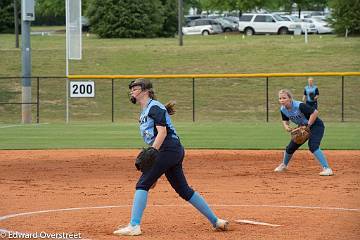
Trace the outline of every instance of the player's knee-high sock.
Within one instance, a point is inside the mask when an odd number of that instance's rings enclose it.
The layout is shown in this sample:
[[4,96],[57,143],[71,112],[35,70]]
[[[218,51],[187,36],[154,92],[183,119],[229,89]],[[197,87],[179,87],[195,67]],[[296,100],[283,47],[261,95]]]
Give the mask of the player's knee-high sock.
[[285,150],[284,152],[283,163],[287,166],[293,154],[288,154]]
[[215,226],[216,223],[218,218],[216,216],[210,208],[207,203],[204,199],[199,193],[195,192],[194,192],[193,196],[190,198],[189,202],[197,209],[206,217],[207,217],[213,226]]
[[146,206],[147,200],[148,192],[144,190],[136,190],[134,197],[134,199],[132,209],[130,224],[133,226],[138,225],[140,225],[143,212]]
[[313,152],[314,155],[318,160],[323,168],[328,168],[329,166],[325,156],[321,150],[320,148]]

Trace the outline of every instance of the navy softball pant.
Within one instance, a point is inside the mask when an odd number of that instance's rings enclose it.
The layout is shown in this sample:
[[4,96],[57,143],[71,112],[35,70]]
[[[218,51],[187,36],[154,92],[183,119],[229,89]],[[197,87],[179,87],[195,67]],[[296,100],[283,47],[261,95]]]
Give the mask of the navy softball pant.
[[[323,123],[320,119],[317,119],[314,124],[310,127],[311,134],[308,141],[308,145],[309,149],[312,153],[319,149],[322,138],[323,138],[325,127]],[[303,144],[297,144],[291,140],[287,147],[286,146],[286,151],[288,154],[292,154]]]
[[149,191],[150,187],[164,174],[174,190],[178,193],[180,197],[181,197],[187,201],[194,195],[194,191],[188,184],[185,176],[183,172],[182,164],[185,154],[184,149],[180,143],[175,147],[161,149],[159,153],[157,161],[153,167],[147,172],[142,174],[138,181],[136,185],[136,190],[142,190]]

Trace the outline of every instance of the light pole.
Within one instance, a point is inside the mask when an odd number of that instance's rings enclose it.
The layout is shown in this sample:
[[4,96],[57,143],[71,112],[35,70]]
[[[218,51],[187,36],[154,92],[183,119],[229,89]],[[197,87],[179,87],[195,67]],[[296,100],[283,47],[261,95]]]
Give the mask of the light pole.
[[15,47],[18,48],[19,48],[19,36],[18,25],[19,27],[18,22],[18,17],[17,4],[17,0],[14,0],[14,23],[15,27],[14,25],[15,38],[16,38],[15,41]]
[[183,38],[182,29],[183,13],[183,0],[178,0],[178,30],[179,42],[179,46],[183,46]]
[[34,21],[35,17],[34,4],[34,0],[22,0],[21,8],[22,12],[21,17],[22,15],[22,22],[21,26],[22,34],[21,33],[22,39],[22,50],[21,48],[22,54],[22,123],[32,123],[31,109],[32,105],[31,104],[32,100],[31,93],[31,54],[30,33],[30,29],[31,21]]

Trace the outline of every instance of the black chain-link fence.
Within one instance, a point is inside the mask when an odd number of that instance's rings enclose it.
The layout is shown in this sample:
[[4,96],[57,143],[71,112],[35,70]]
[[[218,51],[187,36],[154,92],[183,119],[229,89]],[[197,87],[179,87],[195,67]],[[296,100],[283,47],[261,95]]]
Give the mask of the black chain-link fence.
[[[304,88],[307,83],[307,78],[303,77],[275,77],[243,78],[170,78],[152,79],[153,84],[158,100],[165,104],[168,100],[177,100],[176,113],[173,118],[176,121],[190,122],[194,121],[252,122],[281,121],[279,110],[278,91],[283,88],[290,89],[293,93],[296,100],[302,100]],[[21,108],[23,104],[32,104],[32,123],[61,122],[66,122],[66,77],[32,77],[32,102],[22,104],[21,95],[22,88],[21,84],[22,78],[16,77],[1,77],[0,82],[0,123],[21,123]],[[74,81],[94,81],[95,87],[95,96],[91,98],[68,98],[69,122],[128,122],[138,118],[140,109],[138,105],[134,105],[129,102],[128,85],[131,79],[83,79]],[[319,106],[320,118],[326,121],[337,122],[360,122],[360,76],[319,76],[313,78],[320,91]]]

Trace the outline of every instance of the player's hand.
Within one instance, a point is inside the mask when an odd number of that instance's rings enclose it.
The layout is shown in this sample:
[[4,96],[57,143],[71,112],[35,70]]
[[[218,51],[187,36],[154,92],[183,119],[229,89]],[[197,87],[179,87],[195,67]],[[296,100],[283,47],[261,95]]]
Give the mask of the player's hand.
[[287,126],[285,130],[288,132],[290,132],[294,129],[292,127],[288,126]]

